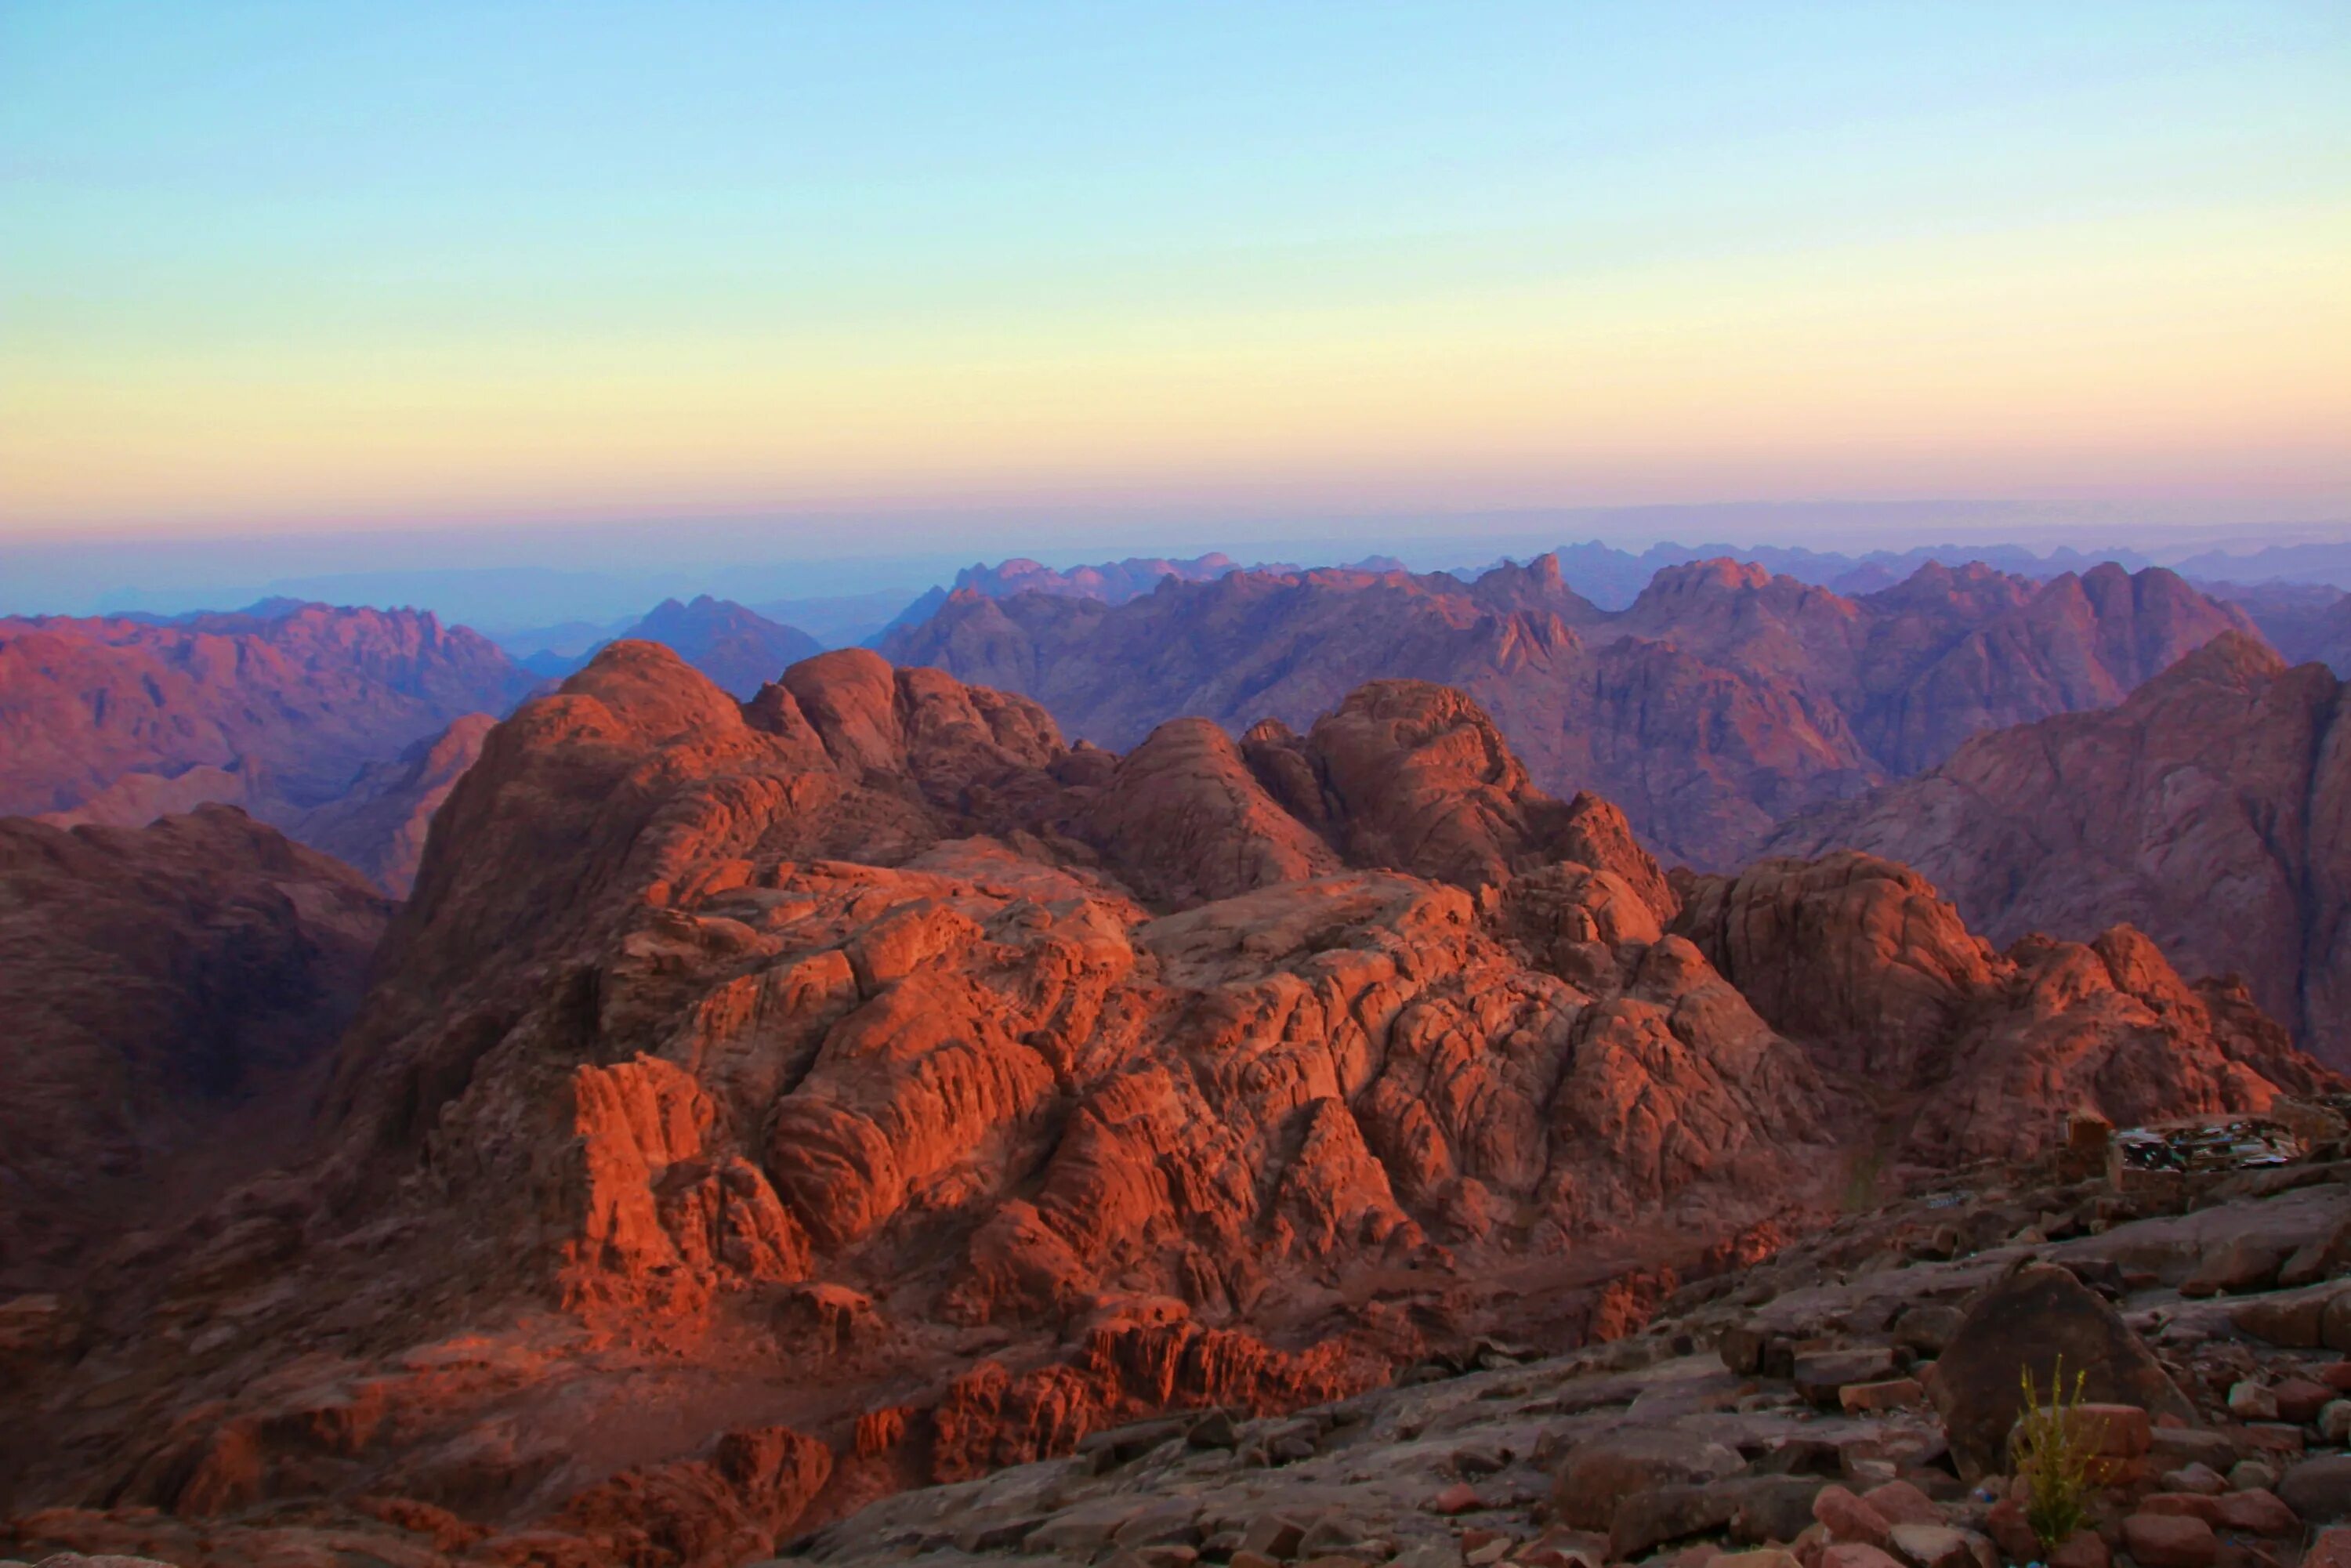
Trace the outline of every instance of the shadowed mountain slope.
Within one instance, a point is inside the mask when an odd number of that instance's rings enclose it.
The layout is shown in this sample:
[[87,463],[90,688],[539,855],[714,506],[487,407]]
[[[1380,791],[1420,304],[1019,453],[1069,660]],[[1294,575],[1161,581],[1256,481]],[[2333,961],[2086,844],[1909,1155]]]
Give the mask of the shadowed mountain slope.
[[2056,717],[1979,737],[1933,772],[1875,794],[1790,821],[1771,840],[1775,852],[1810,855],[1847,845],[1908,862],[1946,890],[1970,921],[1999,941],[2037,930],[2082,938],[2119,921],[2140,926],[2186,972],[2242,974],[2261,1004],[2327,1061],[2351,1062],[2351,756],[2344,685],[2318,664],[2291,667],[2256,639],[2232,634],[2189,656],[2113,709]]
[[186,1218],[203,1197],[295,1152],[313,1122],[303,1098],[358,1004],[371,955],[390,915],[390,904],[355,873],[229,808],[211,805],[135,830],[86,827],[70,831],[18,818],[0,821],[0,1282],[21,1288],[73,1280],[126,1232]]

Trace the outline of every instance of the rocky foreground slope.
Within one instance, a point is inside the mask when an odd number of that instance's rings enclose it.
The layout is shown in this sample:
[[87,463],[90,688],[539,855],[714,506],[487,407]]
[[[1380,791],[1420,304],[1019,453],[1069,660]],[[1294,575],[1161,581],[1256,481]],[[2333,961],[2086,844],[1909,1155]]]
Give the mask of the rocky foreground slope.
[[1737,1568],[1958,1568],[2044,1560],[2013,1491],[2006,1440],[2025,1368],[2046,1388],[2060,1363],[2084,1375],[2107,1454],[2085,1522],[2058,1561],[2182,1568],[2342,1561],[2351,1531],[2305,1556],[2305,1543],[2351,1515],[2351,1167],[2319,1160],[2252,1176],[2062,1181],[2046,1166],[1961,1182],[1844,1220],[1759,1266],[1677,1291],[1637,1335],[1549,1360],[1489,1344],[1469,1361],[1423,1363],[1393,1386],[1284,1416],[1248,1421],[1217,1411],[1095,1433],[1073,1457],[896,1497],[786,1543],[793,1560],[838,1567],[907,1563],[946,1568],[1029,1560],[1169,1565],[1303,1563],[1546,1568],[1646,1560],[1698,1568],[1730,1555]]
[[1562,1350],[1635,1331],[1684,1279],[1725,1277],[1823,1224],[1857,1192],[2046,1150],[2068,1118],[2257,1111],[2339,1089],[2229,985],[2185,982],[2133,933],[1991,953],[1917,878],[1863,856],[1759,866],[1732,882],[1669,883],[1605,802],[1541,794],[1477,704],[1445,687],[1384,681],[1353,693],[1303,733],[1170,723],[1123,757],[1064,741],[1034,703],[850,652],[810,659],[739,706],[659,646],[624,643],[494,730],[443,808],[324,1103],[326,1157],[242,1186],[193,1222],[131,1235],[79,1290],[14,1312],[51,1347],[0,1400],[6,1507],[79,1506],[16,1526],[23,1540],[154,1538],[204,1562],[301,1561],[317,1529],[381,1562],[731,1563],[889,1493],[1068,1452],[1092,1433],[1176,1406],[1273,1414],[1357,1395],[1433,1356],[1474,1356],[1481,1336]]
[[1363,570],[1233,571],[1205,582],[1171,582],[1121,605],[1062,594],[956,592],[924,623],[898,628],[879,645],[893,659],[1036,698],[1071,732],[1113,747],[1132,747],[1164,719],[1189,713],[1238,730],[1264,718],[1302,727],[1368,678],[1408,675],[1461,688],[1490,712],[1541,787],[1562,795],[1589,789],[1623,806],[1637,832],[1668,857],[1715,871],[1741,865],[1781,819],[1941,762],[1970,734],[2049,715],[2105,706],[2221,632],[2252,630],[2243,612],[2155,568],[2132,575],[2111,564],[2042,583],[1978,567],[1926,566],[1902,583],[1854,599],[1724,559],[1662,570],[1627,610],[1605,612],[1568,589],[1552,555],[1475,579]]
[[1950,895],[1970,922],[2001,942],[2035,930],[2080,938],[2120,921],[2142,929],[2185,971],[2241,974],[2255,998],[2317,1055],[2339,1064],[2351,1061],[2351,725],[2346,725],[2346,685],[2317,663],[2292,668],[2252,638],[2224,636],[2109,710],[2062,716],[1980,737],[1926,776],[1790,822],[1771,841],[1775,852],[1802,855],[1849,846],[1912,864]]
[[[1583,1568],[1635,1561],[1696,1568],[1980,1568],[2050,1561],[2096,1568],[2335,1568],[2351,1550],[2351,1169],[2335,1138],[2290,1165],[2241,1174],[2064,1169],[2064,1160],[1969,1173],[1851,1214],[1769,1259],[1677,1289],[1628,1332],[1561,1357],[1490,1341],[1406,1367],[1390,1385],[1265,1416],[1225,1405],[1089,1431],[1071,1454],[891,1496],[823,1523],[840,1460],[779,1429],[730,1434],[698,1460],[635,1471],[575,1500],[553,1529],[495,1533],[436,1508],[375,1498],[356,1517],[311,1507],[227,1515],[52,1508],[19,1516],[0,1536],[0,1551],[136,1553],[182,1564],[720,1563],[759,1558],[836,1568],[1093,1563],[1113,1567]],[[2082,1526],[2053,1555],[2033,1534],[2005,1444],[2025,1369],[2045,1388],[2061,1367],[2085,1375],[2083,1426],[2099,1452]]]

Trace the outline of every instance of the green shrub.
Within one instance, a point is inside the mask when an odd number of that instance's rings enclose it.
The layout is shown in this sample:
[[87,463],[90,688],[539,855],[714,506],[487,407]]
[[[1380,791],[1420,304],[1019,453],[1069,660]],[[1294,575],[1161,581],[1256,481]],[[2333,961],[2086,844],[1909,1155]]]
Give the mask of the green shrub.
[[2053,1365],[2045,1404],[2029,1364],[2022,1368],[2021,1380],[2024,1409],[2011,1440],[2016,1473],[2027,1481],[2026,1521],[2044,1548],[2052,1552],[2086,1523],[2085,1500],[2101,1467],[2103,1423],[2079,1415],[2086,1374],[2077,1371],[2070,1392],[2064,1387],[2062,1355]]

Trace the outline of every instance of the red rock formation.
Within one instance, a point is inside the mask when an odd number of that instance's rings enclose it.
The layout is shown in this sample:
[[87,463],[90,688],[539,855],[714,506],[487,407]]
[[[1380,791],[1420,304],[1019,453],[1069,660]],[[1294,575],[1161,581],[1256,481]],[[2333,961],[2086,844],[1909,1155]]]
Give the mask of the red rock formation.
[[[1207,720],[1184,717],[1161,726],[1114,767],[1090,813],[1087,835],[1118,863],[1131,868],[1128,882],[1145,899],[1179,907],[1337,872],[1343,866],[1335,850],[1309,825],[1316,816],[1293,814],[1268,792],[1230,736]],[[1296,757],[1315,807],[1319,810],[1321,785],[1309,760]]]
[[1537,792],[1490,719],[1467,695],[1417,683],[1384,682],[1364,686],[1314,726],[1308,743],[1342,840],[1353,863],[1391,867],[1434,880],[1477,887],[1506,882],[1512,872],[1559,858],[1554,841],[1564,825],[1559,802]]
[[1904,1154],[1929,1164],[2020,1155],[2050,1144],[2068,1113],[2089,1112],[2126,1125],[2181,1113],[2264,1111],[2280,1093],[2313,1093],[2332,1081],[2231,982],[2184,983],[2143,934],[2124,925],[2084,946],[2032,936],[1996,954],[1915,871],[1850,851],[1817,862],[1764,861],[1735,878],[1692,878],[1678,925],[1775,1028],[1806,1043],[1836,1070],[1877,1090]]
[[[1037,705],[853,652],[808,660],[740,706],[659,646],[624,643],[494,730],[443,808],[325,1103],[331,1155],[233,1195],[185,1235],[123,1264],[88,1294],[89,1343],[159,1346],[120,1383],[110,1354],[36,1378],[0,1466],[14,1499],[176,1510],[313,1507],[485,1528],[484,1555],[663,1565],[765,1549],[812,1483],[747,1489],[710,1437],[789,1427],[835,1456],[810,1520],[891,1487],[1064,1449],[1088,1431],[1174,1403],[1275,1409],[1364,1387],[1434,1349],[1464,1353],[1481,1332],[1552,1345],[1637,1328],[1680,1269],[1722,1266],[1761,1238],[1800,1231],[1832,1207],[1841,1147],[1877,1133],[1836,1015],[1776,1030],[1689,939],[1666,932],[1677,897],[1613,807],[1542,795],[1475,702],[1434,685],[1386,681],[1351,695],[1300,736],[1263,727],[1236,746],[1196,726],[1170,726],[1125,759],[1066,745]],[[2130,1001],[2135,1051],[2171,1053],[2181,1104],[2255,1086],[2258,1020],[2220,1025],[2149,953],[2116,950],[2102,971]],[[1966,1048],[1994,1066],[2074,1042],[2086,1010],[2065,992]],[[1884,962],[1854,958],[1847,1012],[1890,1017],[1909,1004]],[[80,1514],[39,1539],[115,1539]],[[1966,1153],[1972,1119],[1921,1153]],[[2039,1090],[1994,1076],[2011,1112]]]
[[785,1427],[725,1434],[708,1458],[679,1461],[624,1472],[573,1496],[558,1517],[555,1534],[575,1538],[589,1549],[590,1562],[624,1563],[629,1568],[730,1568],[747,1560],[773,1557],[780,1534],[801,1517],[831,1475],[833,1457],[827,1447]]
[[1343,1344],[1329,1342],[1300,1355],[1272,1353],[1251,1335],[1179,1322],[1094,1329],[1071,1361],[1016,1375],[996,1361],[983,1361],[951,1383],[932,1416],[935,1432],[932,1479],[961,1480],[1042,1454],[1066,1452],[1090,1431],[1174,1408],[1223,1406],[1246,1410],[1284,1409],[1343,1397],[1379,1382],[1384,1371],[1348,1356]]
[[2139,927],[2187,974],[2242,976],[2258,1003],[2326,1061],[2351,1064],[2351,959],[2334,937],[2351,900],[2351,764],[2342,684],[2316,664],[2291,669],[2252,638],[2220,638],[2107,711],[2062,716],[1977,737],[1943,766],[1912,781],[1788,823],[1772,841],[1779,852],[1807,855],[1846,845],[1911,863],[1949,894],[1965,918],[2001,943],[2036,930],[2082,941],[2117,923]]
[[1132,745],[1173,715],[1202,715],[1230,729],[1269,719],[1301,728],[1369,679],[1406,676],[1459,687],[1492,715],[1539,786],[1562,795],[1587,788],[1624,804],[1639,832],[1674,856],[1720,869],[1741,863],[1779,819],[1940,761],[1972,732],[2112,702],[2194,646],[2250,622],[2158,569],[2131,576],[2110,565],[2041,585],[1981,568],[1926,567],[1895,588],[1853,599],[1723,559],[1663,570],[1628,610],[1603,612],[1562,584],[1554,556],[1475,580],[1353,570],[1230,572],[1206,582],[1176,582],[1120,605],[1056,594],[956,592],[923,622],[900,626],[882,645],[893,659],[1035,696],[1071,731],[1113,747]]
[[357,1005],[368,957],[390,915],[387,904],[350,871],[227,808],[212,806],[136,831],[88,827],[70,831],[15,818],[0,820],[0,1288],[70,1280],[122,1225],[165,1225],[235,1172],[254,1172],[294,1152],[305,1071],[319,1064]]

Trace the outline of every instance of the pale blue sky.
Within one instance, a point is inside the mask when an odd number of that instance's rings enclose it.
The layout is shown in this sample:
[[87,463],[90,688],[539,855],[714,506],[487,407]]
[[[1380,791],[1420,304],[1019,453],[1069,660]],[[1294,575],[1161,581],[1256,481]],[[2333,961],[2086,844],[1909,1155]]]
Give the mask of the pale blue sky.
[[[2351,215],[2351,8],[2341,4],[1405,5],[0,5],[0,409],[19,436],[0,435],[0,528],[322,524],[342,518],[754,506],[1286,494],[1343,508],[1351,473],[1393,459],[1395,493],[1437,504],[1557,504],[1948,491],[1948,475],[1981,474],[1980,494],[2097,486],[2097,465],[2179,450],[2202,353],[2229,386],[2288,388],[2219,418],[2204,483],[2224,488],[2275,445],[2308,510],[2344,476],[2324,347],[2340,348],[2323,277]],[[2204,337],[2145,349],[2181,391],[2151,409],[2147,364],[2117,353],[2117,390],[2060,461],[2022,437],[1942,454],[1921,434],[1997,405],[1961,349],[1909,372],[1910,424],[1843,437],[1837,422],[1886,402],[1868,363],[1945,323],[1997,320],[2012,292],[2021,341],[2082,314],[2083,279],[2147,258],[2164,271],[2130,307],[2169,318],[2214,310]],[[1841,380],[1765,455],[1735,438],[1740,417],[1842,291],[1868,302]],[[1721,334],[1719,392],[1702,357],[1630,393],[1622,430],[1547,398],[1541,364],[1509,355],[1518,322],[1565,375],[1639,380],[1647,344],[1695,322]],[[1411,376],[1491,382],[1493,406],[1467,412],[1402,384]],[[2116,351],[2112,335],[2048,347],[2052,361]],[[2075,379],[2043,390],[2052,411],[2099,400]],[[1356,409],[1348,390],[1387,372],[1399,383]],[[2289,319],[2252,329],[2259,299]]]

